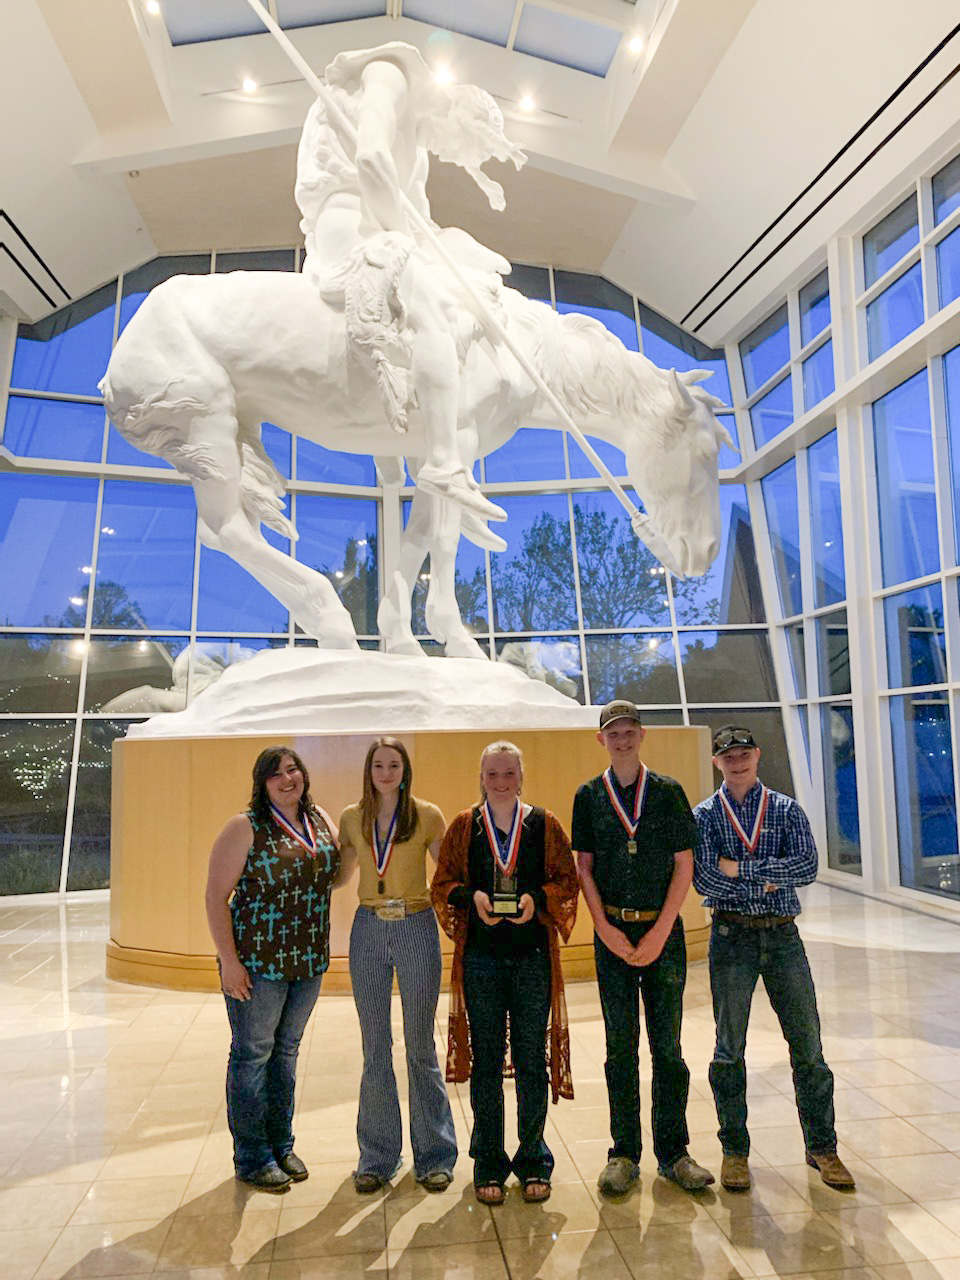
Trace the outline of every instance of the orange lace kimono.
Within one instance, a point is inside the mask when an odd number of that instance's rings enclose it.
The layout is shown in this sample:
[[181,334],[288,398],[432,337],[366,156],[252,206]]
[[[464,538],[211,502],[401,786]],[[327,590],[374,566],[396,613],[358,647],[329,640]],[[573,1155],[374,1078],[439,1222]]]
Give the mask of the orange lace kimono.
[[[546,1045],[553,1102],[574,1096],[571,1072],[569,1030],[560,963],[558,933],[566,942],[574,925],[578,903],[579,885],[568,836],[550,811],[545,812],[545,882],[542,886],[547,907],[538,917],[547,928],[551,977],[551,1006]],[[449,904],[451,890],[469,883],[468,860],[475,810],[469,808],[456,816],[442,840],[437,869],[431,888],[431,897],[440,925],[455,944],[449,995],[449,1018],[446,1081],[465,1082],[471,1075],[472,1057],[464,997],[463,962],[470,910]]]

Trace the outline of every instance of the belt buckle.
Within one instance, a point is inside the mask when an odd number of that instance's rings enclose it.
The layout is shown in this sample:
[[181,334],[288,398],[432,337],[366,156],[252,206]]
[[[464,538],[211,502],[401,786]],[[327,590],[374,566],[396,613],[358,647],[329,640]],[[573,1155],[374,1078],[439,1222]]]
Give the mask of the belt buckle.
[[640,917],[640,911],[637,909],[626,908],[621,910],[621,919],[625,922],[638,922]]
[[377,905],[375,909],[378,919],[391,921],[404,919],[406,915],[406,904],[404,899],[393,899]]

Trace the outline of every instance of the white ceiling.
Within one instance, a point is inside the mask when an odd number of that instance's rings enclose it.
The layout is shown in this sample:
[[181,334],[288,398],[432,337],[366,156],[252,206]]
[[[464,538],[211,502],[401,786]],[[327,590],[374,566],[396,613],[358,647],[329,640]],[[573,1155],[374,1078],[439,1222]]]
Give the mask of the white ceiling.
[[[477,82],[498,97],[512,135],[530,155],[522,174],[495,172],[508,193],[507,213],[496,216],[458,169],[435,164],[429,192],[439,222],[458,222],[511,258],[602,272],[676,321],[686,314],[958,21],[955,0],[925,0],[908,12],[895,0],[608,0],[271,0],[300,51],[319,72],[338,51],[400,38],[418,46],[431,66],[446,63],[456,80]],[[7,123],[0,145],[5,181],[0,228],[0,311],[33,319],[157,253],[289,244],[297,236],[292,190],[296,140],[312,95],[268,32],[213,39],[226,21],[242,31],[260,25],[244,0],[162,0],[163,15],[149,15],[142,0],[19,0],[0,15],[0,117]],[[766,266],[742,282],[781,236],[771,234],[691,316],[687,324],[712,344],[743,327],[782,280],[796,278],[822,261],[824,241],[869,205],[892,199],[919,156],[933,159],[960,142],[960,76],[933,98]],[[787,233],[958,63],[960,38],[945,48],[778,229]],[[629,38],[642,34],[644,52],[630,53]],[[525,93],[537,103],[529,115],[517,105]],[[261,86],[251,95],[241,91],[244,76]]]

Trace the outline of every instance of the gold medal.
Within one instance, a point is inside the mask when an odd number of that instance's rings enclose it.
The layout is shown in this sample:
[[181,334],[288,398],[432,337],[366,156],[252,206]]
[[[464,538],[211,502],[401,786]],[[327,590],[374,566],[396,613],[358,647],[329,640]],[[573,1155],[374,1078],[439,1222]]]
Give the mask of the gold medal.
[[626,845],[627,855],[634,856],[638,851],[636,836],[643,808],[648,783],[649,771],[644,763],[640,761],[640,770],[637,782],[632,820],[625,809],[616,786],[612,767],[608,768],[602,776],[603,783],[612,806],[627,836]]

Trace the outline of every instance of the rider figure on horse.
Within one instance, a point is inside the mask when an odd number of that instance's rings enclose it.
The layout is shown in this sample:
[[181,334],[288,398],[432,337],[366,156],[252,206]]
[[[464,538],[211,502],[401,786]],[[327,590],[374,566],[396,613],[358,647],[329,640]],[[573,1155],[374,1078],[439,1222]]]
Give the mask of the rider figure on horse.
[[489,519],[506,519],[505,513],[483,496],[456,447],[461,361],[480,320],[466,295],[408,215],[404,196],[442,239],[446,248],[496,306],[501,275],[510,271],[508,262],[457,228],[440,229],[432,222],[426,190],[430,154],[462,165],[478,184],[495,210],[504,208],[503,189],[482,171],[481,165],[492,157],[522,166],[524,154],[504,137],[502,115],[492,97],[474,86],[438,86],[415,47],[397,41],[375,49],[341,53],[327,68],[324,76],[335,104],[356,131],[356,144],[320,97],[308,113],[299,145],[296,193],[307,250],[304,270],[327,302],[344,307],[350,355],[376,377],[388,419],[397,431],[406,432],[410,410],[419,410],[426,452],[415,478],[419,488],[455,502],[465,514],[464,532],[481,541]]

